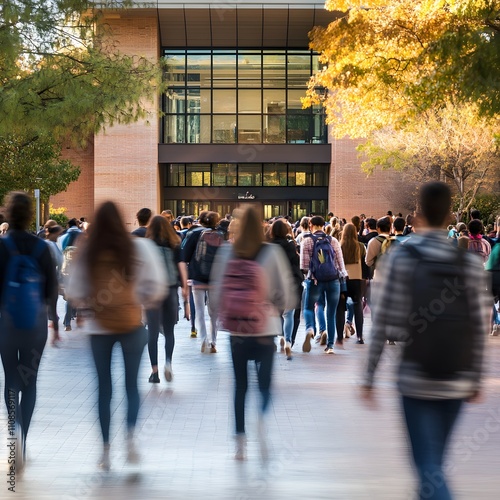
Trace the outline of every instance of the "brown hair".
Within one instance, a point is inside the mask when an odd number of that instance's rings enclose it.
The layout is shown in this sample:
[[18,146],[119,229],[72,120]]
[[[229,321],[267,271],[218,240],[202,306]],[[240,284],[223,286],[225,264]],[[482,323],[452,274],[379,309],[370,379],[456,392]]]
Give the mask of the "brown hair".
[[238,234],[233,246],[234,252],[238,258],[249,259],[254,259],[260,250],[264,241],[264,233],[260,216],[256,209],[250,206],[251,207],[246,208],[241,216]]
[[180,245],[180,238],[171,225],[165,216],[157,215],[152,218],[147,226],[146,237],[154,241],[158,246],[166,246],[172,249]]
[[7,220],[11,229],[26,230],[29,226],[33,219],[33,209],[31,197],[25,192],[19,191],[15,192],[10,192],[6,202],[7,214]]
[[358,263],[360,259],[360,248],[357,236],[356,226],[351,223],[346,223],[343,228],[341,240],[341,247],[344,260],[345,264],[351,264]]
[[111,201],[107,201],[100,205],[95,214],[94,222],[90,227],[88,233],[88,239],[86,244],[82,251],[82,258],[86,260],[90,271],[90,275],[93,282],[96,280],[93,274],[103,254],[110,254],[113,258],[113,263],[116,268],[121,271],[126,280],[131,281],[134,261],[134,246],[131,235],[126,228],[118,208],[115,203]]
[[209,211],[205,213],[203,217],[202,218],[202,214],[200,214],[200,223],[205,227],[211,228],[214,229],[217,225],[220,219],[219,215],[217,212]]
[[276,219],[270,227],[270,238],[272,239],[281,238],[286,239],[289,233],[289,227],[287,223],[286,223],[281,219]]

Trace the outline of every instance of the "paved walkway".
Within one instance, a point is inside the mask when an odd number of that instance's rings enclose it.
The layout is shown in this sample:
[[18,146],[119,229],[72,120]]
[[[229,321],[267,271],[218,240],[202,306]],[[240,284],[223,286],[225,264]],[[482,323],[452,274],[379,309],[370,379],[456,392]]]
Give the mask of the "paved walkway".
[[[252,378],[247,415],[249,459],[242,463],[233,460],[232,373],[228,337],[221,333],[217,354],[201,355],[199,339],[191,339],[189,323],[183,320],[177,327],[173,369],[175,377],[173,383],[148,384],[149,361],[145,350],[139,376],[142,401],[137,431],[143,461],[133,468],[125,463],[124,444],[126,403],[120,353],[114,355],[114,393],[112,405],[112,470],[105,474],[96,468],[101,446],[97,409],[96,378],[86,336],[79,330],[63,333],[64,343],[61,349],[46,348],[40,369],[38,399],[28,441],[28,464],[22,478],[16,478],[15,493],[9,491],[7,481],[0,481],[0,498],[65,500],[102,499],[200,499],[263,500],[270,499],[409,500],[413,498],[415,482],[408,461],[406,440],[394,384],[393,369],[398,348],[387,346],[377,378],[379,409],[374,411],[364,407],[358,398],[356,385],[368,346],[355,345],[354,340],[346,341],[346,350],[328,356],[316,345],[308,355],[300,352],[305,330],[300,329],[294,359],[288,362],[280,352],[276,354],[274,388],[268,428],[272,454],[267,464],[260,461],[256,437],[257,395],[256,378]],[[485,383],[486,398],[484,404],[468,406],[456,432],[449,465],[451,481],[458,499],[497,500],[500,488],[500,337],[488,339],[488,373]],[[6,442],[6,413],[3,406],[0,412],[1,439]]]

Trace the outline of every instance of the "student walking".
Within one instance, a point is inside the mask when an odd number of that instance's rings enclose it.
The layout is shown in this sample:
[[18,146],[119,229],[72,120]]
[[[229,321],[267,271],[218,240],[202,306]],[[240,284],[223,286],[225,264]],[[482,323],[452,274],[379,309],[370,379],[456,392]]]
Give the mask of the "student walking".
[[373,379],[386,340],[398,332],[405,343],[399,367],[398,384],[414,462],[419,475],[419,499],[448,500],[452,498],[443,468],[446,450],[455,424],[465,402],[479,400],[484,342],[488,329],[487,318],[491,302],[486,295],[486,277],[481,260],[467,252],[449,243],[445,229],[451,206],[451,191],[445,183],[433,182],[423,186],[420,192],[420,214],[417,219],[417,232],[406,242],[388,253],[380,267],[373,299],[373,323],[368,362],[363,389],[363,396],[368,402],[374,399]]
[[154,308],[146,310],[148,329],[148,348],[152,371],[149,383],[160,383],[158,371],[158,340],[160,328],[160,323],[163,327],[163,332],[165,339],[165,356],[164,375],[167,382],[171,382],[173,377],[172,366],[172,359],[175,343],[174,328],[178,321],[179,311],[179,305],[178,286],[182,285],[182,293],[184,301],[188,300],[187,272],[185,263],[180,261],[180,238],[176,233],[172,226],[164,216],[160,215],[152,218],[147,228],[146,237],[154,241],[162,255],[163,261],[167,271],[169,293],[158,308]]
[[225,244],[217,253],[211,276],[212,287],[210,297],[223,329],[230,332],[232,361],[235,380],[234,405],[236,432],[236,459],[243,461],[246,457],[245,401],[248,384],[247,366],[249,361],[254,361],[257,368],[259,388],[262,399],[259,412],[258,429],[261,456],[266,459],[267,453],[265,434],[264,416],[269,406],[273,364],[275,349],[274,337],[282,334],[280,311],[291,310],[295,308],[295,298],[293,294],[293,280],[289,263],[284,251],[277,245],[264,243],[264,233],[259,215],[253,208],[248,208],[242,214],[237,238],[233,245]]
[[85,309],[86,330],[90,335],[90,343],[98,377],[99,390],[98,403],[103,443],[103,453],[99,463],[101,469],[110,470],[110,405],[112,393],[111,364],[113,345],[118,342],[122,349],[125,371],[125,385],[128,403],[127,420],[127,461],[135,464],[139,458],[134,439],[134,431],[139,409],[139,396],[137,381],[139,366],[147,335],[141,321],[142,317],[141,304],[146,308],[157,308],[167,293],[167,273],[157,248],[151,240],[132,236],[128,233],[117,206],[109,200],[100,206],[95,215],[94,223],[90,226],[88,240],[84,242],[71,273],[67,292],[71,300],[79,307]]
[[[0,352],[5,377],[4,396],[9,418],[15,421],[16,446],[15,472],[23,470],[26,441],[36,401],[37,377],[41,358],[46,344],[48,333],[48,322],[47,307],[54,305],[57,299],[58,289],[56,270],[49,247],[46,242],[29,233],[28,229],[33,219],[32,201],[28,194],[21,192],[11,192],[7,200],[7,217],[9,224],[9,232],[0,239]],[[24,271],[30,273],[29,283],[23,281],[21,270],[20,259],[24,260]],[[24,259],[29,259],[32,265],[27,264]],[[35,284],[30,288],[30,282]]]

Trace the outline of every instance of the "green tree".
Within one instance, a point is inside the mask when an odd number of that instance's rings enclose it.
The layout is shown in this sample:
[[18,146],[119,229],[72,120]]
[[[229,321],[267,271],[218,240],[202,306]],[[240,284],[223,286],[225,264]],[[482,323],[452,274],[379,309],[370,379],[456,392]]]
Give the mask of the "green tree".
[[96,3],[85,0],[3,0],[0,6],[0,114],[0,136],[6,136],[12,133],[35,138],[48,132],[60,139],[69,139],[83,143],[89,135],[109,125],[132,122],[147,117],[147,102],[155,99],[161,84],[161,69],[157,61],[151,61],[141,55],[134,56],[122,54],[103,18],[103,13],[112,9],[126,9],[135,2],[106,0]]
[[35,189],[40,189],[40,200],[43,205],[43,218],[47,220],[49,211],[49,200],[50,196],[66,190],[69,183],[77,180],[80,174],[80,168],[74,165],[68,160],[61,159],[61,147],[55,139],[49,136],[35,138],[12,135],[8,137],[0,137],[0,204],[6,193],[13,190],[22,190],[33,194]]
[[375,167],[394,168],[404,173],[403,180],[410,180],[417,184],[431,180],[442,180],[452,184],[456,198],[456,213],[457,221],[473,206],[477,195],[482,188],[491,189],[498,178],[500,159],[496,134],[498,126],[490,120],[477,118],[477,109],[472,105],[456,107],[450,105],[434,111],[430,110],[422,114],[419,119],[407,124],[401,131],[387,128],[372,133],[369,140],[358,148],[368,158],[362,165],[367,172],[371,172]]
[[442,106],[449,102],[453,104],[475,102],[480,116],[496,116],[500,110],[500,0],[328,0],[325,7],[338,12],[338,19],[325,28],[316,26],[310,34],[311,47],[318,52],[325,68],[312,78],[304,105],[321,102],[325,105],[329,123],[333,124],[333,132],[336,136],[367,137],[372,131],[389,126],[399,129],[424,110]]

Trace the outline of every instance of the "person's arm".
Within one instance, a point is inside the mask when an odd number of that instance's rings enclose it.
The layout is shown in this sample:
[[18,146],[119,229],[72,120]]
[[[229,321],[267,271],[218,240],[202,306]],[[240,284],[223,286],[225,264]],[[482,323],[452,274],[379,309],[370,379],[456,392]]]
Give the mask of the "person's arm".
[[231,255],[232,247],[232,243],[226,242],[216,252],[213,264],[211,269],[209,283],[210,283],[209,296],[210,304],[214,311],[219,311],[222,281],[228,261]]
[[166,267],[162,261],[162,257],[158,248],[153,241],[146,238],[135,238],[134,242],[137,254],[137,263],[135,279],[135,293],[139,303],[143,305],[146,309],[156,307],[168,294],[169,290],[167,286],[167,272]]
[[195,229],[186,233],[186,237],[182,240],[181,245],[181,261],[188,263],[190,262],[195,251],[198,240],[202,230]]
[[58,337],[59,325],[57,319],[58,318],[57,311],[57,305],[59,290],[56,268],[56,263],[50,247],[51,242],[44,242],[46,247],[40,256],[39,262],[41,271],[45,278],[45,299],[48,311],[53,321],[54,338],[52,340],[53,344]]
[[301,241],[300,248],[300,269],[306,274],[308,274],[310,261],[314,244],[313,237],[310,235],[304,235]]
[[183,299],[188,301],[189,293],[189,289],[187,283],[188,276],[187,267],[186,263],[182,261],[178,263],[178,267],[181,286]]
[[374,265],[380,249],[380,244],[376,238],[372,238],[369,242],[367,246],[366,256],[365,257],[365,261],[366,265],[370,267]]
[[345,279],[348,275],[347,271],[345,267],[343,255],[340,243],[336,238],[332,238],[331,241],[332,246],[335,252],[335,262],[336,266],[339,271],[341,277]]
[[295,308],[296,302],[295,286],[293,280],[291,266],[284,250],[278,245],[268,245],[264,250],[267,254],[263,256],[263,264],[266,270],[266,274],[269,276],[270,290],[269,300],[275,306],[278,311],[287,311]]

